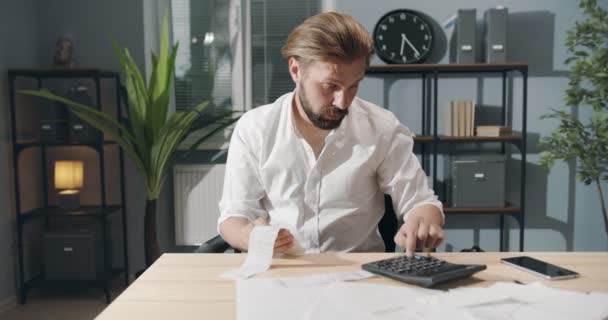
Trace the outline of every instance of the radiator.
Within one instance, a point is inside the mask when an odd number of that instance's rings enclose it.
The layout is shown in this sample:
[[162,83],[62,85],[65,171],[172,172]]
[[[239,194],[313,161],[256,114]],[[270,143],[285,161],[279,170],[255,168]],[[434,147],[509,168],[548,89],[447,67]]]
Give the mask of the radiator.
[[213,165],[177,165],[173,167],[174,186],[175,238],[177,245],[199,245],[209,239],[217,235],[217,221],[220,214],[218,204],[221,198],[225,168],[225,164]]

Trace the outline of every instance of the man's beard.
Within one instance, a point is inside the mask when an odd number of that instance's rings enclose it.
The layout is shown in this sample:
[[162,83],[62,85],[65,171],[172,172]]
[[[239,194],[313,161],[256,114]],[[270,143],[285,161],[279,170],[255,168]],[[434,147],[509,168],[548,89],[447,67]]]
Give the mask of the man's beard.
[[[332,130],[337,128],[340,126],[341,122],[348,113],[348,109],[340,109],[333,106],[326,106],[321,109],[321,114],[315,114],[305,94],[303,86],[301,86],[299,92],[298,97],[300,101],[302,108],[309,119],[315,127],[325,130]],[[323,115],[340,116],[338,119],[327,119],[323,117]]]

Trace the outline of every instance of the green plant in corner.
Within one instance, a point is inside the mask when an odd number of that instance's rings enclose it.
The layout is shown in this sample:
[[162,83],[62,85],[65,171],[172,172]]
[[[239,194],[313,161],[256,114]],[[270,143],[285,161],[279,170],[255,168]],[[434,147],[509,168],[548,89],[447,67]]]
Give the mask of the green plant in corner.
[[[200,129],[209,123],[200,119],[200,115],[207,102],[203,102],[194,108],[187,111],[178,111],[168,115],[168,109],[174,65],[178,44],[169,47],[168,16],[165,12],[163,20],[159,57],[152,53],[152,72],[147,84],[127,48],[123,50],[113,41],[113,45],[120,63],[124,77],[128,100],[127,109],[127,118],[119,122],[112,116],[100,111],[93,107],[80,104],[44,90],[20,90],[19,93],[46,98],[66,104],[74,114],[114,139],[134,164],[145,180],[146,194],[144,225],[145,263],[148,268],[160,255],[160,248],[158,243],[156,227],[156,206],[167,171],[166,167],[178,147],[189,134]],[[222,129],[236,120],[229,111],[216,117]],[[197,148],[209,134],[192,144],[191,150]]]
[[601,185],[602,181],[608,181],[608,12],[599,6],[596,0],[581,0],[580,5],[588,19],[581,23],[577,22],[574,28],[568,32],[566,45],[571,56],[565,62],[572,65],[570,74],[569,87],[566,91],[565,103],[568,107],[575,108],[582,106],[588,106],[592,108],[592,112],[588,121],[583,123],[575,113],[562,110],[555,110],[541,118],[551,118],[559,121],[559,126],[549,136],[542,139],[541,144],[546,149],[541,154],[541,165],[547,168],[552,167],[555,161],[559,159],[567,161],[577,159],[577,178],[588,186],[594,182],[599,193],[605,229],[608,234],[608,214]]

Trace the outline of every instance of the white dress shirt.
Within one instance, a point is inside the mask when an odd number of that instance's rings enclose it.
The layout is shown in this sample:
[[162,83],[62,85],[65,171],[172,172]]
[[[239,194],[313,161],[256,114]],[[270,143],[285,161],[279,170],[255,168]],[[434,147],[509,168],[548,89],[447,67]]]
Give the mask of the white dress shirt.
[[243,217],[253,221],[260,217],[269,217],[271,225],[289,228],[308,253],[332,251],[384,251],[384,244],[377,228],[384,212],[384,193],[391,195],[395,211],[399,217],[407,219],[408,213],[418,205],[431,204],[442,210],[442,205],[428,185],[426,176],[413,152],[413,135],[391,112],[356,97],[348,110],[348,114],[337,129],[332,130],[325,139],[325,145],[317,160],[312,149],[296,128],[292,106],[293,92],[282,96],[273,103],[249,111],[239,119],[230,141],[222,199],[219,204],[221,213],[217,227],[228,217]]

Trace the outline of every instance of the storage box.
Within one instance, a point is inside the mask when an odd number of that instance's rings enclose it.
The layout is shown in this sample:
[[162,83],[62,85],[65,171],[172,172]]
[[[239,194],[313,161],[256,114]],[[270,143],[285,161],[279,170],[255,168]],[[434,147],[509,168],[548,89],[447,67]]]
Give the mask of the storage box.
[[448,190],[448,194],[449,204],[453,207],[505,207],[505,155],[468,155],[466,156],[455,156],[451,157],[447,166],[449,179]]
[[[103,138],[101,131],[93,127],[71,112],[69,114],[69,134],[71,143],[90,143],[101,142]],[[66,98],[91,107],[96,106],[89,94],[88,87],[84,85],[78,85],[70,88],[67,93]]]
[[102,248],[99,244],[99,240],[92,230],[84,229],[77,230],[55,230],[44,232],[44,269],[45,279],[50,280],[96,280],[98,272],[103,269],[103,259]]
[[36,100],[38,105],[40,105],[39,111],[41,119],[39,124],[40,136],[40,141],[50,143],[67,143],[68,141],[69,128],[68,119],[68,110],[64,104],[40,98]]

